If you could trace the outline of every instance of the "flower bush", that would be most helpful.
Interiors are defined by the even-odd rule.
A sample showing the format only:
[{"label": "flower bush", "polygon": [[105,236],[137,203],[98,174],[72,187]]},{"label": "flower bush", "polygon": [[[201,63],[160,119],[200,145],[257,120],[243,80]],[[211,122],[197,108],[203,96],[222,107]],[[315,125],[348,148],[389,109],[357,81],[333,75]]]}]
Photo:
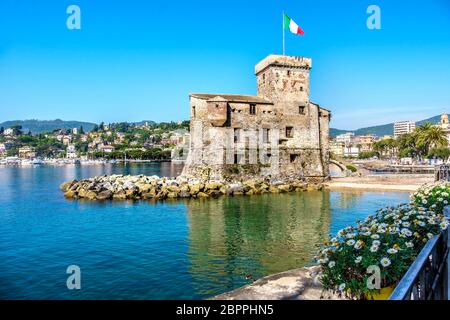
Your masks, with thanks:
[{"label": "flower bush", "polygon": [[368,277],[367,268],[374,265],[380,267],[381,273],[381,287],[386,287],[396,284],[403,276],[427,241],[442,230],[447,228],[448,222],[442,213],[413,205],[404,204],[396,207],[389,207],[378,210],[376,214],[358,222],[356,226],[351,226],[339,231],[335,237],[325,244],[317,257],[318,262],[322,268],[322,276],[321,281],[325,289],[339,291],[347,296],[363,299],[377,291],[368,289],[367,284]]},{"label": "flower bush", "polygon": [[446,182],[440,182],[433,184],[426,184],[419,188],[416,192],[411,195],[411,202],[418,206],[421,206],[432,210],[439,213],[443,213],[443,208],[450,203],[450,183]]}]

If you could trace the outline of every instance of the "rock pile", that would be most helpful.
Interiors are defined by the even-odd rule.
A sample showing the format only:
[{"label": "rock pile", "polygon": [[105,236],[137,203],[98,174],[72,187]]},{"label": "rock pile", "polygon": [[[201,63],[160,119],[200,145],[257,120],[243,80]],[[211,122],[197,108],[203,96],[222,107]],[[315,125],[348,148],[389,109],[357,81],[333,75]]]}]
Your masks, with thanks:
[{"label": "rock pile", "polygon": [[269,193],[275,193],[296,192],[321,189],[323,185],[309,185],[303,181],[299,180],[272,182],[262,179],[253,179],[241,182],[231,183],[220,181],[204,181],[185,178],[180,176],[174,179],[140,175],[138,176],[110,175],[84,179],[79,181],[75,180],[63,183],[60,187],[66,198],[74,199],[105,200],[111,199],[116,200],[161,200],[169,198],[200,198],[217,197],[223,195],[249,195]]}]

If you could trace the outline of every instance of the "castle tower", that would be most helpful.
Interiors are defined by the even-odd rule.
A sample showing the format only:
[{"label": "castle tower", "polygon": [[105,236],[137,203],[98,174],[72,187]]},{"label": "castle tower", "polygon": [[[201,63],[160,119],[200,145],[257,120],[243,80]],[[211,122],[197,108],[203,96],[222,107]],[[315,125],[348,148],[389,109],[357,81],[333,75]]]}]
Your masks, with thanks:
[{"label": "castle tower", "polygon": [[445,112],[441,115],[441,119],[440,121],[441,125],[448,125],[449,123],[449,118],[447,113]]},{"label": "castle tower", "polygon": [[191,124],[191,141],[190,151],[182,174],[216,180],[259,176],[274,179],[289,179],[293,178],[312,179],[322,179],[328,177],[328,143],[330,111],[309,100],[310,92],[309,76],[312,63],[310,58],[292,56],[270,55],[255,66],[257,85],[257,96],[216,93],[190,93]]},{"label": "castle tower", "polygon": [[255,70],[257,81],[257,95],[272,102],[285,110],[278,110],[285,114],[297,114],[299,106],[305,106],[309,101],[310,90],[309,81],[312,62],[310,58],[292,56],[274,55],[270,55],[256,65]]}]

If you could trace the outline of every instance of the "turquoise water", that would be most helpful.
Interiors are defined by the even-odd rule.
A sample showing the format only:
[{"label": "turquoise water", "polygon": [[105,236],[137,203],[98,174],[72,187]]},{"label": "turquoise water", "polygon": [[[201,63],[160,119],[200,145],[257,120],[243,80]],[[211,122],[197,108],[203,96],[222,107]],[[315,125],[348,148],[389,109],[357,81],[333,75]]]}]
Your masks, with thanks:
[{"label": "turquoise water", "polygon": [[[202,299],[237,288],[265,275],[311,264],[312,259],[320,243],[327,239],[329,234],[372,213],[379,207],[408,201],[408,193],[356,192],[315,192],[197,200],[176,200],[157,203],[145,202],[90,202],[65,200],[58,187],[64,181],[97,175],[116,173],[176,176],[182,168],[168,163],[152,164],[115,165],[11,168],[0,167],[0,299]],[[81,268],[81,290],[68,290],[66,268],[74,264]]]}]

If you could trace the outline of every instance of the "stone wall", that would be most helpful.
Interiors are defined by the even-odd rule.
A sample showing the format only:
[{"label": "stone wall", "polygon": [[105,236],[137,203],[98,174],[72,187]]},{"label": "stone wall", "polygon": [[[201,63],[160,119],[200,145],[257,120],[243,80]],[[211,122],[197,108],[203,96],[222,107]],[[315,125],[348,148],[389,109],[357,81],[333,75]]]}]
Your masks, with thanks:
[{"label": "stone wall", "polygon": [[[191,94],[190,98],[191,118],[191,144],[190,151],[183,174],[194,176],[208,168],[211,175],[218,180],[225,176],[229,177],[234,165],[246,166],[258,176],[280,179],[304,178],[311,179],[326,178],[328,174],[328,137],[330,112],[309,101],[309,71],[311,67],[311,59],[306,58],[270,55],[256,66],[258,96]],[[242,175],[242,170],[234,170],[241,172],[235,176]]]}]

